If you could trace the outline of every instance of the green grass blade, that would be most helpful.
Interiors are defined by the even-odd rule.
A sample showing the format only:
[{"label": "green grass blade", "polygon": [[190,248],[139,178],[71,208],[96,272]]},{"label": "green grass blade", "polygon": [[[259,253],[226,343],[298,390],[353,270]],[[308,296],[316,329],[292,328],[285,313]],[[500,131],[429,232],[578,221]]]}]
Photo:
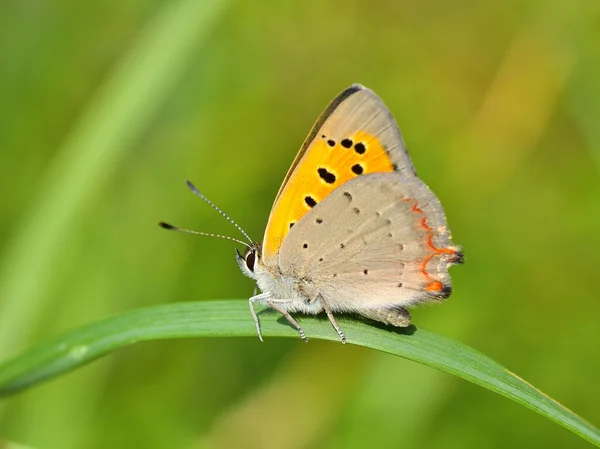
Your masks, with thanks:
[{"label": "green grass blade", "polygon": [[[172,304],[141,309],[86,326],[44,343],[0,366],[0,396],[5,396],[82,366],[118,348],[141,341],[162,339],[200,337],[252,337],[258,340],[246,301],[232,300]],[[348,343],[376,349],[430,366],[455,375],[500,394],[525,406],[554,421],[600,447],[600,430],[578,416],[489,358],[459,343],[414,326],[401,330],[368,324],[345,316],[337,319],[346,334]],[[260,316],[263,334],[266,338],[265,351],[268,347],[268,337],[288,337],[299,338],[295,330],[276,314],[265,310]],[[340,341],[327,320],[319,317],[299,317],[300,321],[309,338]]]}]

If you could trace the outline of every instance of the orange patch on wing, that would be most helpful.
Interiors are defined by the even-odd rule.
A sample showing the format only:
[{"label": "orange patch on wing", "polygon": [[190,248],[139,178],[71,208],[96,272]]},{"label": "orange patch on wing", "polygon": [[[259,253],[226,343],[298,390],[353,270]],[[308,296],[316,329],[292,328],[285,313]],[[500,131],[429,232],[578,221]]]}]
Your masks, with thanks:
[{"label": "orange patch on wing", "polygon": [[433,237],[433,233],[432,233],[428,236],[427,243],[428,247],[437,253],[454,254],[456,254],[456,251],[452,249],[448,248],[438,248],[434,245],[432,241]]},{"label": "orange patch on wing", "polygon": [[423,210],[418,207],[416,203],[413,206],[412,210],[417,213],[423,214],[424,212]]},{"label": "orange patch on wing", "polygon": [[290,228],[290,223],[297,223],[311,208],[329,195],[333,190],[361,174],[393,172],[395,168],[386,151],[376,136],[360,131],[337,140],[325,134],[319,133],[290,177],[272,210],[265,234],[263,253],[264,257],[274,256],[279,250]]},{"label": "orange patch on wing", "polygon": [[425,288],[426,291],[433,291],[438,292],[442,290],[443,288],[443,284],[439,281],[433,281],[429,283]]}]

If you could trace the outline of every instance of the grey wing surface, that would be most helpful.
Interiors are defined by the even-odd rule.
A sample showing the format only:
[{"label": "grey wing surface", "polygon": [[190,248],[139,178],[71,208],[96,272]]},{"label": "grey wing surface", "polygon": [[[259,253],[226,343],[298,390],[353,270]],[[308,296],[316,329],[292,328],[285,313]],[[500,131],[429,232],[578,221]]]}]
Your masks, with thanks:
[{"label": "grey wing surface", "polygon": [[462,261],[459,247],[453,245],[441,204],[431,190],[417,177],[406,177],[396,172],[361,175],[342,185],[307,213],[290,231],[282,246],[279,257],[279,267],[282,273],[298,279],[307,295],[314,297],[321,295],[333,311],[356,311],[396,306],[409,306],[430,300],[448,297],[451,288],[448,266]]}]

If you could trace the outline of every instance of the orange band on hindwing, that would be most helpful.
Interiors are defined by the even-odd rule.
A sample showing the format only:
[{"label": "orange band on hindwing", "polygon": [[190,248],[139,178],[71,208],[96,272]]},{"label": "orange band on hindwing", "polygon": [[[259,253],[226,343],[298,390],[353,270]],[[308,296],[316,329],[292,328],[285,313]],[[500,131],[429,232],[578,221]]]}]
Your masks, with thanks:
[{"label": "orange band on hindwing", "polygon": [[[434,256],[444,254],[452,254],[458,256],[456,250],[449,248],[439,248],[434,245],[433,240],[435,232],[427,223],[427,218],[424,211],[418,207],[417,203],[415,202],[412,207],[412,211],[422,216],[419,221],[419,226],[427,232],[427,237],[425,241],[425,244],[432,253],[426,256],[421,265],[420,270],[422,274],[429,282],[425,287],[425,290],[431,292],[441,292],[444,287],[442,282],[431,277],[427,271],[427,266],[428,264]],[[409,199],[403,199],[408,202],[412,201]]]}]

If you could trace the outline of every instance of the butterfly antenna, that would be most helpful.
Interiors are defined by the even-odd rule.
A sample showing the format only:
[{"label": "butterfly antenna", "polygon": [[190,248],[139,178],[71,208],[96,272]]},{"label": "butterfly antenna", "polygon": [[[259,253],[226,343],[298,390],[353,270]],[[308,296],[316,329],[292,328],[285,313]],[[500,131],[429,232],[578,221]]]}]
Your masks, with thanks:
[{"label": "butterfly antenna", "polygon": [[[210,206],[220,214],[240,231],[248,240],[252,244],[254,243],[245,231],[232,219],[217,206],[213,203],[206,197],[198,191],[194,185],[188,180],[186,183],[189,189],[196,195],[206,202]],[[234,238],[230,240],[235,240]]]},{"label": "butterfly antenna", "polygon": [[159,226],[163,228],[168,230],[186,233],[196,235],[214,237],[233,241],[241,244],[245,246],[250,249],[253,248],[249,244],[241,240],[236,239],[231,237],[210,233],[201,232],[177,227],[164,222],[159,222]]}]

